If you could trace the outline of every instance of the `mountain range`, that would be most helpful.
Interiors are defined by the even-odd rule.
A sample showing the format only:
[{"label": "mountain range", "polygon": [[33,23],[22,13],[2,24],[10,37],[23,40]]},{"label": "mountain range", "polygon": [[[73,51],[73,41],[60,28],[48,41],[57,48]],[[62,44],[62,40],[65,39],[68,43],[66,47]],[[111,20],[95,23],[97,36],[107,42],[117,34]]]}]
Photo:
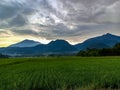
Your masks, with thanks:
[{"label": "mountain range", "polygon": [[114,46],[115,44],[120,43],[120,36],[112,35],[114,34],[106,33],[108,34],[104,34],[104,35],[92,38],[91,38],[87,40],[82,43],[76,44],[77,45],[72,45],[68,42],[64,40],[59,40],[51,41],[51,42],[47,44],[43,44],[39,42],[31,40],[29,40],[27,39],[17,43],[9,46],[5,48],[0,48],[0,53],[7,55],[14,56],[33,56],[50,55],[71,55],[75,54],[81,50],[86,50],[88,48],[109,48]]}]

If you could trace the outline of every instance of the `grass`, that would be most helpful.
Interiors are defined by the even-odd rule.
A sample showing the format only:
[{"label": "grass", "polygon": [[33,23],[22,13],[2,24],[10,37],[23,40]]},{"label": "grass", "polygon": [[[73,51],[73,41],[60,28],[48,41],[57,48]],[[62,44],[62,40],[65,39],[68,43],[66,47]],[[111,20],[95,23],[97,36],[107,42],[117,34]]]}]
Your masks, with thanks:
[{"label": "grass", "polygon": [[0,90],[120,90],[120,57],[49,57],[47,58],[16,58],[4,59],[0,59]]}]

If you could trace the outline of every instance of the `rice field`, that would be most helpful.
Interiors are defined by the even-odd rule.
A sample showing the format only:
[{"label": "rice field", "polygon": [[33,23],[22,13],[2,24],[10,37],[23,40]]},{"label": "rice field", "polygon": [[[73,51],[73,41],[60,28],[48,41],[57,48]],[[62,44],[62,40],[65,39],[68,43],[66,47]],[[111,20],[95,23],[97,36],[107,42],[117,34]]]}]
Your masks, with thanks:
[{"label": "rice field", "polygon": [[4,59],[0,59],[0,90],[120,90],[120,57],[41,57],[39,58],[14,58]]}]

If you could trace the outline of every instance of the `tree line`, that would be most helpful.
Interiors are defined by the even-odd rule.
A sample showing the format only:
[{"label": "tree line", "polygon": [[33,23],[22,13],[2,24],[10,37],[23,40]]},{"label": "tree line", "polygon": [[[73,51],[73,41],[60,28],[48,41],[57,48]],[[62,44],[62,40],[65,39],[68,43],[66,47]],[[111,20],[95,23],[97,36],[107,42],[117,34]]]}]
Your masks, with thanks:
[{"label": "tree line", "polygon": [[87,50],[81,51],[76,55],[79,56],[120,56],[120,43],[116,44],[114,47],[110,48],[94,49],[90,49],[88,48]]},{"label": "tree line", "polygon": [[0,58],[9,58],[9,56],[7,55],[0,54]]}]

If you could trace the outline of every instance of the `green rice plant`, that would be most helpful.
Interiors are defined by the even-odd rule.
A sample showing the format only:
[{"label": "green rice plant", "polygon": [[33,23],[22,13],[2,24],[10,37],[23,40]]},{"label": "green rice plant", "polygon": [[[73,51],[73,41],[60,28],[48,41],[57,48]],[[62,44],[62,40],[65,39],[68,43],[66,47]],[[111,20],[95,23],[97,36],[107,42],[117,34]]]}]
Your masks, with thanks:
[{"label": "green rice plant", "polygon": [[40,58],[14,58],[4,59],[0,59],[0,90],[120,90],[120,57],[42,57]]}]

